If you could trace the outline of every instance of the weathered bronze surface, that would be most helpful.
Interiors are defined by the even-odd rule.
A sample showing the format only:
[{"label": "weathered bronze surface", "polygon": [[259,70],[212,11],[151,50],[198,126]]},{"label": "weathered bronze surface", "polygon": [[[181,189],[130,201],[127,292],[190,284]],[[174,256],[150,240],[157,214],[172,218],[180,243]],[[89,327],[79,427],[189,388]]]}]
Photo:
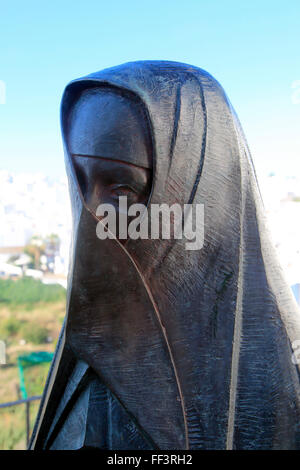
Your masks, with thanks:
[{"label": "weathered bronze surface", "polygon": [[[300,319],[298,310],[278,264],[265,224],[261,199],[250,154],[238,120],[221,86],[206,72],[190,65],[164,61],[131,62],[70,82],[65,91],[62,102],[62,128],[73,213],[72,261],[69,274],[67,315],[45,390],[30,447],[36,449],[300,449],[299,366],[292,362],[292,342],[300,339]],[[183,240],[97,239],[95,209],[100,201],[116,201],[118,196],[126,193],[135,201],[153,203],[205,204],[204,246],[201,250],[186,251]]]}]

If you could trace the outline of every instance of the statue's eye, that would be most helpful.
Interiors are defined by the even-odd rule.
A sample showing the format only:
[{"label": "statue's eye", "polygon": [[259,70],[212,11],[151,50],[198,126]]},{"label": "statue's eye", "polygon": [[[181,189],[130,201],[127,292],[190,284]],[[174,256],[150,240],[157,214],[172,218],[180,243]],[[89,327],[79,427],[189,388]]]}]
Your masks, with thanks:
[{"label": "statue's eye", "polygon": [[129,185],[117,184],[119,185],[112,185],[110,188],[111,195],[116,197],[125,196],[132,197],[130,196],[136,195],[136,191]]}]

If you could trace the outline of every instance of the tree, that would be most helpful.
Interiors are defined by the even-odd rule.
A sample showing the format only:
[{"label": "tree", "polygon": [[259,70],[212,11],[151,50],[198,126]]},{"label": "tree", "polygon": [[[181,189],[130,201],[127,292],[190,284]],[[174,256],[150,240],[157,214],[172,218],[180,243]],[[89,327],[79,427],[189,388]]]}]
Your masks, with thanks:
[{"label": "tree", "polygon": [[33,236],[30,240],[28,244],[25,246],[24,251],[27,254],[32,258],[32,265],[35,269],[39,269],[40,267],[40,258],[45,252],[45,244],[42,238],[38,236]]}]

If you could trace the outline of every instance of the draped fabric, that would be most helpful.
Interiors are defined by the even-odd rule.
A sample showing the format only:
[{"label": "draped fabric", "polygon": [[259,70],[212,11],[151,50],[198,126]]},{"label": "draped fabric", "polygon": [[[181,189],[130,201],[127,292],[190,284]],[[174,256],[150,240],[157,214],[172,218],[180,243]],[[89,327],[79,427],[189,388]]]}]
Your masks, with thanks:
[{"label": "draped fabric", "polygon": [[[66,88],[62,102],[62,126],[73,213],[72,259],[69,276],[67,316],[45,391],[31,444],[31,448],[45,448],[60,403],[80,360],[89,367],[99,382],[113,397],[145,444],[145,448],[176,449],[300,449],[299,418],[299,368],[292,360],[292,342],[300,339],[300,320],[298,308],[284,279],[265,224],[263,207],[251,158],[243,133],[232,106],[218,82],[206,72],[192,65],[163,61],[140,61],[114,67],[71,82]],[[115,89],[141,102],[144,106],[152,139],[153,153],[153,186],[148,204],[204,204],[204,244],[201,250],[186,250],[184,239],[128,240],[124,247],[116,240],[99,240],[96,236],[96,220],[86,207],[81,196],[69,153],[66,137],[69,111],[81,90],[92,87]],[[124,448],[130,448],[129,426],[124,426]],[[105,401],[98,406],[108,407]]]}]

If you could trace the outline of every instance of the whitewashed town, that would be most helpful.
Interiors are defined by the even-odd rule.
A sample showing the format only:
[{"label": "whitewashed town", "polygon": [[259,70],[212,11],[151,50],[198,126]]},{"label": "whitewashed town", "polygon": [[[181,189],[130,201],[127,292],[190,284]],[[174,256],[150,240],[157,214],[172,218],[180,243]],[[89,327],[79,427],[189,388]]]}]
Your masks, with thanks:
[{"label": "whitewashed town", "polygon": [[46,283],[57,282],[65,286],[69,259],[69,246],[71,222],[70,206],[68,196],[67,183],[65,179],[57,180],[52,180],[39,174],[16,174],[5,171],[0,171],[0,222],[1,226],[0,243],[0,273],[2,277],[18,278],[24,274],[42,280]]},{"label": "whitewashed town", "polygon": [[[67,184],[66,178],[52,179],[41,174],[14,173],[4,170],[0,172],[0,222],[1,226],[0,241],[0,277],[16,278],[25,275],[40,279],[45,283],[59,283],[66,287],[69,258],[69,250],[71,227],[71,215]],[[300,178],[294,176],[290,177],[271,173],[259,178],[260,187],[265,207],[271,235],[287,280],[299,303],[300,261],[299,235],[300,231]]]}]

